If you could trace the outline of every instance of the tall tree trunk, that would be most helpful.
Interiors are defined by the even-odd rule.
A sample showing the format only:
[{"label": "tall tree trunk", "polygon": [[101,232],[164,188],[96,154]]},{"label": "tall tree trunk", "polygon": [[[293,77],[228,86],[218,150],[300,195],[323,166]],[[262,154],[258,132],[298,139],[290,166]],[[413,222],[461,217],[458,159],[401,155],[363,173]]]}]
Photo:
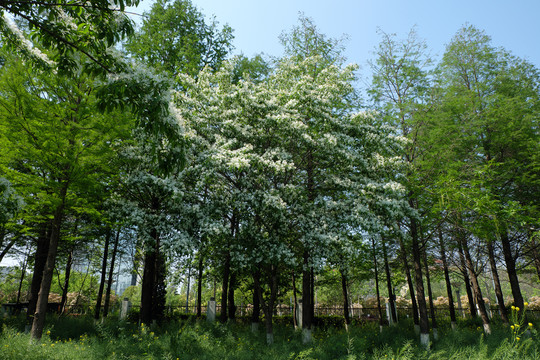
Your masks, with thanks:
[{"label": "tall tree trunk", "polygon": [[380,300],[379,279],[378,271],[378,267],[376,253],[375,242],[373,238],[372,240],[372,253],[374,265],[374,271],[376,290],[377,303],[378,315],[379,319],[380,331],[382,332],[383,327],[384,323],[383,313]]},{"label": "tall tree trunk", "polygon": [[95,311],[94,314],[94,318],[97,320],[100,316],[101,306],[104,288],[105,288],[105,284],[107,272],[107,264],[110,240],[111,240],[112,234],[110,227],[107,227],[106,232],[104,249],[102,261],[101,273],[99,289],[98,291]]},{"label": "tall tree trunk", "polygon": [[150,232],[150,240],[146,243],[141,294],[141,307],[140,316],[141,322],[150,325],[155,320],[163,318],[164,304],[164,260],[160,253],[160,235],[155,227]]},{"label": "tall tree trunk", "polygon": [[52,223],[50,220],[49,222],[45,222],[40,225],[40,229],[38,237],[34,263],[33,272],[28,301],[27,319],[28,325],[32,324],[34,315],[36,308],[39,291],[47,257],[49,247],[50,233],[52,227]]},{"label": "tall tree trunk", "polygon": [[[411,234],[412,244],[413,260],[415,272],[416,297],[418,304],[420,328],[420,334],[421,344],[425,347],[429,347],[429,324],[427,312],[427,306],[425,298],[421,260],[421,252],[418,241],[418,231],[416,219],[410,217],[411,227]],[[414,205],[412,201],[410,205]]]},{"label": "tall tree trunk", "polygon": [[277,298],[278,288],[278,276],[277,269],[274,265],[270,265],[269,273],[268,275],[269,283],[270,295],[267,302],[264,301],[263,294],[260,284],[260,277],[255,275],[254,279],[254,283],[256,291],[259,296],[259,301],[263,310],[265,317],[266,336],[268,345],[272,345],[274,341],[273,330],[273,315],[274,305]]},{"label": "tall tree trunk", "polygon": [[441,255],[441,259],[443,264],[443,268],[446,286],[447,294],[449,302],[449,309],[452,329],[455,329],[456,325],[456,315],[454,303],[451,283],[449,274],[449,270],[447,260],[443,237],[442,232],[439,228],[439,243]]},{"label": "tall tree trunk", "polygon": [[341,280],[343,299],[344,316],[345,326],[346,331],[348,331],[350,323],[350,313],[349,315],[350,307],[348,298],[347,281],[347,277],[344,270],[340,270],[341,276]]},{"label": "tall tree trunk", "polygon": [[234,296],[236,285],[236,279],[237,275],[236,272],[232,272],[230,278],[228,290],[228,319],[230,320],[234,320],[235,318],[236,312],[236,308]]},{"label": "tall tree trunk", "polygon": [[189,260],[188,271],[187,280],[186,299],[186,303],[185,310],[186,314],[189,313],[189,300],[190,296],[191,274],[191,257]]},{"label": "tall tree trunk", "polygon": [[296,279],[295,273],[293,270],[292,275],[293,295],[293,313],[292,311],[293,317],[293,325],[295,330],[299,329],[298,328],[298,321],[297,317],[298,305],[297,298]]},{"label": "tall tree trunk", "polygon": [[315,297],[315,280],[314,269],[315,268],[311,267],[310,272],[310,307],[312,326],[314,325],[315,319],[315,304],[316,306]]},{"label": "tall tree trunk", "polygon": [[65,201],[69,184],[68,182],[64,182],[61,187],[59,196],[60,204],[56,207],[52,223],[51,234],[47,256],[40,287],[34,317],[30,334],[32,339],[37,340],[41,339],[44,326],[48,302],[48,298],[52,281],[55,266],[57,251],[61,233],[60,234],[63,218],[65,205]]},{"label": "tall tree trunk", "polygon": [[221,298],[221,305],[220,322],[226,322],[228,317],[227,318],[227,313],[228,305],[227,307],[228,299],[228,290],[230,271],[230,253],[228,252],[226,253],[223,269],[222,291]]},{"label": "tall tree trunk", "polygon": [[155,284],[153,294],[153,303],[152,309],[153,319],[158,320],[162,320],[165,314],[166,292],[166,287],[165,283],[166,271],[165,257],[160,250],[160,242],[158,237],[158,241],[156,247],[156,254],[157,252],[156,260],[157,262],[155,266],[156,270],[155,278],[154,282]]},{"label": "tall tree trunk", "polygon": [[73,253],[74,249],[72,248],[71,248],[68,253],[68,258],[66,262],[64,283],[62,289],[62,296],[60,306],[60,312],[62,315],[65,311],[69,289],[69,284],[71,271],[73,260]]},{"label": "tall tree trunk", "polygon": [[488,256],[490,264],[493,281],[495,293],[497,300],[499,312],[502,320],[504,324],[508,324],[509,322],[507,311],[504,303],[504,299],[497,270],[494,252],[493,244],[490,240],[486,242],[488,252]]},{"label": "tall tree trunk", "polygon": [[30,249],[31,245],[28,245],[27,248],[27,252],[26,252],[21,271],[21,275],[19,281],[19,285],[17,295],[16,304],[20,304],[20,300],[21,296],[23,282],[25,277],[27,267],[30,255]]},{"label": "tall tree trunk", "polygon": [[397,314],[395,301],[396,297],[394,293],[391,278],[390,268],[389,266],[387,249],[385,241],[383,237],[382,242],[385,271],[389,301],[390,312],[390,316],[392,324],[395,325],[397,322]]},{"label": "tall tree trunk", "polygon": [[519,307],[522,312],[524,308],[524,300],[520,288],[516,267],[515,259],[512,253],[510,240],[508,236],[508,232],[505,228],[500,233],[501,242],[507,270],[509,280],[511,288],[515,306]]},{"label": "tall tree trunk", "polygon": [[433,296],[432,292],[429,271],[427,255],[426,246],[425,244],[422,252],[424,265],[427,289],[428,291],[428,297],[430,310],[430,314],[432,322],[432,328],[434,339],[437,340],[438,338],[438,328],[435,311],[433,300]]},{"label": "tall tree trunk", "polygon": [[204,263],[203,262],[203,258],[202,253],[199,253],[198,269],[197,280],[197,318],[200,318],[202,315],[202,289],[203,267]]},{"label": "tall tree trunk", "polygon": [[467,267],[473,288],[473,290],[476,295],[476,301],[478,305],[478,309],[480,313],[482,319],[484,330],[486,334],[491,334],[490,321],[486,309],[482,294],[470,254],[467,242],[465,235],[462,234],[460,237]]},{"label": "tall tree trunk", "polygon": [[260,311],[261,303],[260,301],[262,294],[260,294],[261,290],[260,285],[260,270],[256,270],[253,274],[254,285],[253,294],[253,311],[251,319],[252,327],[252,332],[257,332],[260,321]]},{"label": "tall tree trunk", "polygon": [[302,274],[302,321],[303,341],[304,343],[311,342],[312,313],[311,310],[311,273],[309,265],[309,254],[307,250],[305,250],[303,256],[303,264],[304,266]]},{"label": "tall tree trunk", "polygon": [[458,251],[460,259],[461,267],[461,272],[463,277],[468,300],[470,313],[472,318],[475,318],[477,315],[477,311],[472,290],[471,285],[468,269],[465,258],[462,243],[458,235]]},{"label": "tall tree trunk", "polygon": [[106,317],[108,316],[109,307],[110,303],[111,292],[113,280],[116,257],[118,250],[119,240],[121,229],[118,229],[116,235],[114,244],[113,249],[111,261],[108,277],[106,292],[103,312],[103,316]]},{"label": "tall tree trunk", "polygon": [[411,300],[413,315],[413,320],[415,328],[415,331],[419,332],[420,328],[419,323],[419,319],[418,308],[414,289],[415,289],[412,279],[406,251],[405,246],[401,238],[399,238],[401,256],[404,268],[404,272],[405,272]]},{"label": "tall tree trunk", "polygon": [[139,272],[141,265],[144,261],[144,257],[143,254],[145,253],[144,246],[144,241],[141,236],[137,236],[137,240],[135,246],[135,251],[133,256],[133,260],[131,273],[131,277],[130,286],[136,286],[139,276]]}]

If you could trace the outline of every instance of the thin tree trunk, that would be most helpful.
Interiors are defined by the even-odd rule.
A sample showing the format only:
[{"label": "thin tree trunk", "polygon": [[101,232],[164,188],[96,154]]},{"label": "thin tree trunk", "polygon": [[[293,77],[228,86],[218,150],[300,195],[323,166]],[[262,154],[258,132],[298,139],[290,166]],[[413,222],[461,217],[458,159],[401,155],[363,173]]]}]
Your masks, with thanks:
[{"label": "thin tree trunk", "polygon": [[311,315],[310,315],[312,323],[311,323],[313,327],[315,320],[315,280],[314,269],[315,268],[311,267],[310,272],[310,309]]},{"label": "thin tree trunk", "polygon": [[50,234],[50,230],[52,227],[52,222],[45,222],[47,223],[42,223],[38,237],[33,270],[33,274],[30,289],[28,300],[27,321],[29,326],[31,326],[36,308],[39,291],[47,257],[49,246]]},{"label": "thin tree trunk", "polygon": [[484,330],[486,334],[491,334],[490,321],[486,309],[482,294],[474,268],[468,247],[467,241],[464,235],[460,235],[460,241],[461,241],[467,267],[473,288],[473,290],[476,295],[476,300],[478,305],[478,309],[480,313],[482,319]]},{"label": "thin tree trunk", "polygon": [[197,280],[197,318],[200,318],[202,315],[202,288],[203,266],[203,257],[201,253],[199,253],[198,271]]},{"label": "thin tree trunk", "polygon": [[62,296],[60,306],[60,312],[62,315],[65,311],[65,310],[69,288],[69,284],[71,271],[73,260],[73,248],[71,248],[68,253],[68,258],[66,262],[64,284],[62,290]]},{"label": "thin tree trunk", "polygon": [[411,300],[413,315],[413,320],[415,328],[415,332],[420,330],[418,308],[415,293],[415,288],[412,279],[409,266],[407,257],[407,253],[403,242],[401,238],[399,238],[401,255],[402,260],[409,290]]},{"label": "thin tree trunk", "polygon": [[411,231],[412,245],[413,259],[415,274],[416,296],[418,304],[420,327],[420,334],[421,344],[425,347],[429,347],[429,324],[427,312],[427,306],[425,298],[421,260],[421,252],[418,241],[418,232],[416,219],[411,218]]},{"label": "thin tree trunk", "polygon": [[236,312],[236,308],[234,296],[236,285],[236,279],[237,275],[236,272],[232,272],[230,278],[228,290],[228,319],[230,320],[234,320],[235,318]]},{"label": "thin tree trunk", "polygon": [[21,273],[17,295],[16,304],[20,304],[20,300],[21,296],[23,282],[25,277],[27,267],[30,254],[30,245],[27,246],[27,251],[24,259],[23,264],[21,271]]},{"label": "thin tree trunk", "polygon": [[191,273],[191,257],[189,260],[188,271],[187,280],[186,299],[186,304],[185,309],[186,315],[189,311],[189,299],[190,295]]},{"label": "thin tree trunk", "polygon": [[392,324],[395,325],[397,324],[397,314],[395,300],[396,298],[393,289],[390,270],[388,259],[387,249],[385,240],[382,238],[383,252],[384,262],[388,293],[390,310],[390,316]]},{"label": "thin tree trunk", "polygon": [[13,246],[16,243],[17,237],[13,237],[8,243],[5,247],[3,247],[3,243],[5,238],[6,233],[4,225],[0,225],[0,247],[2,247],[2,251],[0,253],[0,262],[2,261],[5,256]]},{"label": "thin tree trunk", "polygon": [[488,252],[488,256],[490,264],[493,281],[495,293],[497,300],[499,312],[502,320],[504,324],[508,324],[509,322],[507,311],[504,303],[504,299],[501,287],[495,260],[493,244],[490,240],[486,242]]},{"label": "thin tree trunk", "polygon": [[471,317],[474,318],[477,316],[477,311],[471,286],[471,283],[468,270],[465,259],[462,243],[458,235],[458,251],[460,259],[461,267],[461,272],[464,279],[465,286],[468,300]]},{"label": "thin tree trunk", "polygon": [[223,268],[222,292],[221,297],[221,306],[220,321],[223,323],[227,321],[227,313],[228,305],[227,307],[228,299],[228,290],[230,271],[230,253],[226,252],[225,261]]},{"label": "thin tree trunk", "polygon": [[350,313],[349,315],[350,307],[348,297],[347,282],[347,278],[344,270],[340,270],[341,276],[341,280],[343,299],[344,314],[345,326],[346,331],[350,330],[349,329],[350,321]]},{"label": "thin tree trunk", "polygon": [[295,273],[293,270],[292,275],[293,295],[293,325],[295,330],[299,329],[298,328],[297,310],[298,306],[297,300],[297,296],[296,281]]},{"label": "thin tree trunk", "polygon": [[103,317],[107,317],[110,303],[111,292],[113,280],[116,257],[118,251],[119,239],[121,230],[119,229],[117,231],[113,248],[111,263],[109,271],[106,292],[103,313]]},{"label": "thin tree trunk", "polygon": [[258,270],[253,273],[254,286],[253,293],[253,311],[251,319],[252,327],[252,332],[257,332],[260,321],[260,316],[261,298],[262,294],[259,293],[261,292],[260,285],[260,271]]},{"label": "thin tree trunk", "polygon": [[274,265],[270,265],[269,277],[269,281],[270,295],[267,302],[264,301],[262,289],[261,289],[259,276],[254,277],[254,284],[256,291],[259,296],[259,301],[265,315],[265,321],[267,344],[272,345],[274,341],[273,330],[273,311],[275,302],[277,298],[278,286],[278,278],[277,269]]},{"label": "thin tree trunk", "polygon": [[34,317],[30,334],[32,339],[37,340],[41,339],[44,326],[48,303],[48,298],[52,281],[55,265],[58,246],[61,234],[60,234],[65,205],[65,201],[69,184],[68,182],[64,182],[60,191],[60,203],[56,208],[54,215],[52,224],[50,241],[45,265],[39,291]]},{"label": "thin tree trunk", "polygon": [[454,303],[451,283],[450,279],[448,266],[445,247],[441,229],[439,229],[439,242],[441,254],[441,259],[443,264],[443,268],[446,286],[447,294],[449,302],[449,309],[452,329],[454,330],[456,326],[456,315]]},{"label": "thin tree trunk", "polygon": [[311,329],[312,325],[311,308],[311,272],[309,266],[309,254],[307,250],[305,250],[303,256],[303,262],[304,268],[302,274],[302,319],[303,341],[304,343],[311,342]]},{"label": "thin tree trunk", "polygon": [[515,259],[512,253],[510,241],[507,230],[503,229],[500,234],[503,252],[510,284],[514,301],[514,305],[520,308],[520,311],[523,311],[524,307],[524,300],[520,288],[516,267]]},{"label": "thin tree trunk", "polygon": [[98,292],[97,297],[96,306],[94,314],[94,318],[97,320],[100,316],[101,306],[104,288],[105,288],[105,284],[107,272],[107,264],[110,240],[111,240],[112,234],[110,227],[107,227],[106,231],[104,251],[103,254],[101,272],[100,283]]},{"label": "thin tree trunk", "polygon": [[374,272],[376,288],[377,305],[379,321],[380,329],[381,333],[383,328],[384,323],[383,314],[380,299],[379,281],[377,260],[376,253],[375,242],[372,238],[372,247],[374,267]]},{"label": "thin tree trunk", "polygon": [[131,278],[130,285],[136,287],[139,276],[139,270],[143,261],[143,254],[145,253],[144,248],[144,242],[141,236],[137,236],[137,240],[135,246],[135,252],[133,256],[133,260],[131,274]]},{"label": "thin tree trunk", "polygon": [[433,296],[431,286],[429,271],[427,257],[427,252],[425,246],[422,252],[424,263],[426,282],[428,293],[428,297],[430,309],[430,314],[432,322],[432,328],[434,339],[437,340],[438,338],[438,328],[435,311],[433,300]]}]

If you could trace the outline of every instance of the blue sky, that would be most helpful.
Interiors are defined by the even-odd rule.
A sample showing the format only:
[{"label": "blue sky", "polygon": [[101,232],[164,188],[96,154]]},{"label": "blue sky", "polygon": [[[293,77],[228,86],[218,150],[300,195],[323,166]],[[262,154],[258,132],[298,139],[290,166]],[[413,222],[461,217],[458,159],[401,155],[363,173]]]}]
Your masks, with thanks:
[{"label": "blue sky", "polygon": [[[246,0],[191,0],[206,17],[214,15],[221,24],[228,23],[234,30],[235,54],[242,53],[248,57],[261,52],[278,57],[283,53],[278,38],[279,34],[290,29],[296,24],[300,12],[313,19],[321,32],[331,37],[338,38],[345,34],[350,38],[346,43],[346,55],[349,62],[357,63],[367,72],[367,60],[373,58],[373,52],[380,39],[376,32],[378,28],[387,33],[395,33],[403,39],[414,25],[418,35],[426,41],[432,54],[436,59],[443,53],[445,46],[462,25],[469,23],[483,30],[491,37],[494,46],[503,47],[518,56],[528,60],[540,69],[540,0],[534,0],[335,0],[278,0],[268,1]],[[142,0],[136,12],[148,11],[154,0]]]}]

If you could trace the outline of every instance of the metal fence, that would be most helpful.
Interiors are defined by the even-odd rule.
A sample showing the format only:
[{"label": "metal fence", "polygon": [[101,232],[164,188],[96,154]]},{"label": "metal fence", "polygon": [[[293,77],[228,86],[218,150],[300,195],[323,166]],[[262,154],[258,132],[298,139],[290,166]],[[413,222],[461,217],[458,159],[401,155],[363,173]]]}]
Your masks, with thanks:
[{"label": "metal fence", "polygon": [[[350,307],[349,312],[350,318],[369,319],[379,319],[379,311],[377,307]],[[343,316],[344,312],[344,308],[339,306],[315,306],[315,316]],[[169,314],[177,313],[188,314],[197,314],[197,306],[167,306],[166,311]],[[288,305],[278,305],[274,311],[274,315],[279,316],[292,316],[293,312],[293,307]],[[407,318],[412,318],[413,314],[413,307],[396,307],[398,319]],[[241,316],[248,316],[252,314],[253,308],[251,305],[240,305],[236,307],[236,315]],[[435,307],[434,312],[437,319],[450,318],[450,311],[448,307]],[[468,308],[455,308],[457,317],[465,318],[470,317],[470,312]],[[540,310],[532,310],[528,309],[526,315],[534,319],[540,319]],[[492,318],[499,318],[499,309],[494,307],[488,310],[488,315]],[[382,310],[383,318],[387,318],[386,306],[382,306]],[[221,306],[216,303],[216,312],[221,313]],[[206,315],[206,306],[201,306],[201,313]],[[430,316],[430,312],[428,307],[428,316]]]},{"label": "metal fence", "polygon": [[[353,306],[349,308],[349,317],[354,318],[368,320],[370,319],[379,320],[379,311],[377,307],[357,307]],[[339,306],[315,306],[315,316],[343,316],[344,312],[344,308]],[[63,313],[69,315],[81,315],[92,314],[96,306],[84,305],[71,306],[66,305]],[[193,305],[188,306],[166,306],[165,311],[167,315],[180,314],[193,315],[197,313],[197,307]],[[18,304],[2,304],[0,312],[6,315],[12,315],[22,312],[26,312],[28,303],[20,303]],[[293,307],[289,305],[281,304],[274,309],[274,315],[279,316],[292,316],[293,312]],[[249,305],[237,305],[236,310],[236,316],[248,316],[252,314],[253,310],[253,306]],[[413,311],[412,307],[397,307],[397,311],[398,319],[408,318],[413,316]],[[450,311],[448,307],[435,307],[434,311],[436,318],[450,318]],[[468,308],[456,308],[456,316],[463,318],[470,317],[470,312]],[[540,310],[533,310],[527,309],[527,316],[533,319],[540,319]],[[50,303],[48,307],[48,312],[60,313],[60,304],[54,303]],[[489,316],[497,318],[500,316],[497,308],[488,309]],[[119,307],[117,304],[112,305],[109,309],[109,313],[113,314],[119,311]],[[387,318],[386,306],[382,306],[382,310],[383,318]],[[201,306],[201,313],[205,315],[207,310],[207,306]],[[216,303],[216,312],[221,313],[221,306]],[[139,307],[139,304],[134,304],[133,307]]]}]

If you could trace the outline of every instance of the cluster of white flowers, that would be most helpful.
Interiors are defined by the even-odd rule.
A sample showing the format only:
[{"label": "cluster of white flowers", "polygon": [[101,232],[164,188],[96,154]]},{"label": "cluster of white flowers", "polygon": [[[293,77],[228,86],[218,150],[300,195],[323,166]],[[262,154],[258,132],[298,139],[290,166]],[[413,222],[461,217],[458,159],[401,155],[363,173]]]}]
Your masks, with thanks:
[{"label": "cluster of white flowers", "polygon": [[21,46],[24,49],[32,56],[41,61],[47,64],[52,67],[56,67],[56,63],[52,60],[38,48],[33,46],[33,44],[27,39],[19,28],[13,20],[9,16],[6,12],[3,12],[2,17],[0,20],[0,26],[11,33],[16,40]]},{"label": "cluster of white flowers", "polygon": [[237,83],[232,82],[232,62],[215,73],[205,69],[196,80],[180,75],[185,92],[175,94],[176,109],[171,111],[182,125],[189,143],[187,168],[180,173],[178,181],[184,182],[186,198],[183,205],[197,221],[192,223],[195,228],[185,232],[202,236],[228,249],[233,265],[242,268],[264,265],[296,266],[304,261],[298,258],[299,246],[310,253],[309,266],[322,266],[329,258],[352,255],[362,238],[358,233],[383,231],[386,221],[396,221],[406,205],[400,199],[404,189],[391,175],[402,161],[398,156],[385,156],[400,147],[401,138],[393,137],[390,129],[375,126],[375,114],[364,112],[352,114],[339,108],[347,108],[344,98],[353,91],[354,65],[341,69],[335,66],[329,66],[317,74],[310,73],[318,58],[309,58],[302,62],[292,59],[283,59],[266,82],[256,84],[244,79]]}]

